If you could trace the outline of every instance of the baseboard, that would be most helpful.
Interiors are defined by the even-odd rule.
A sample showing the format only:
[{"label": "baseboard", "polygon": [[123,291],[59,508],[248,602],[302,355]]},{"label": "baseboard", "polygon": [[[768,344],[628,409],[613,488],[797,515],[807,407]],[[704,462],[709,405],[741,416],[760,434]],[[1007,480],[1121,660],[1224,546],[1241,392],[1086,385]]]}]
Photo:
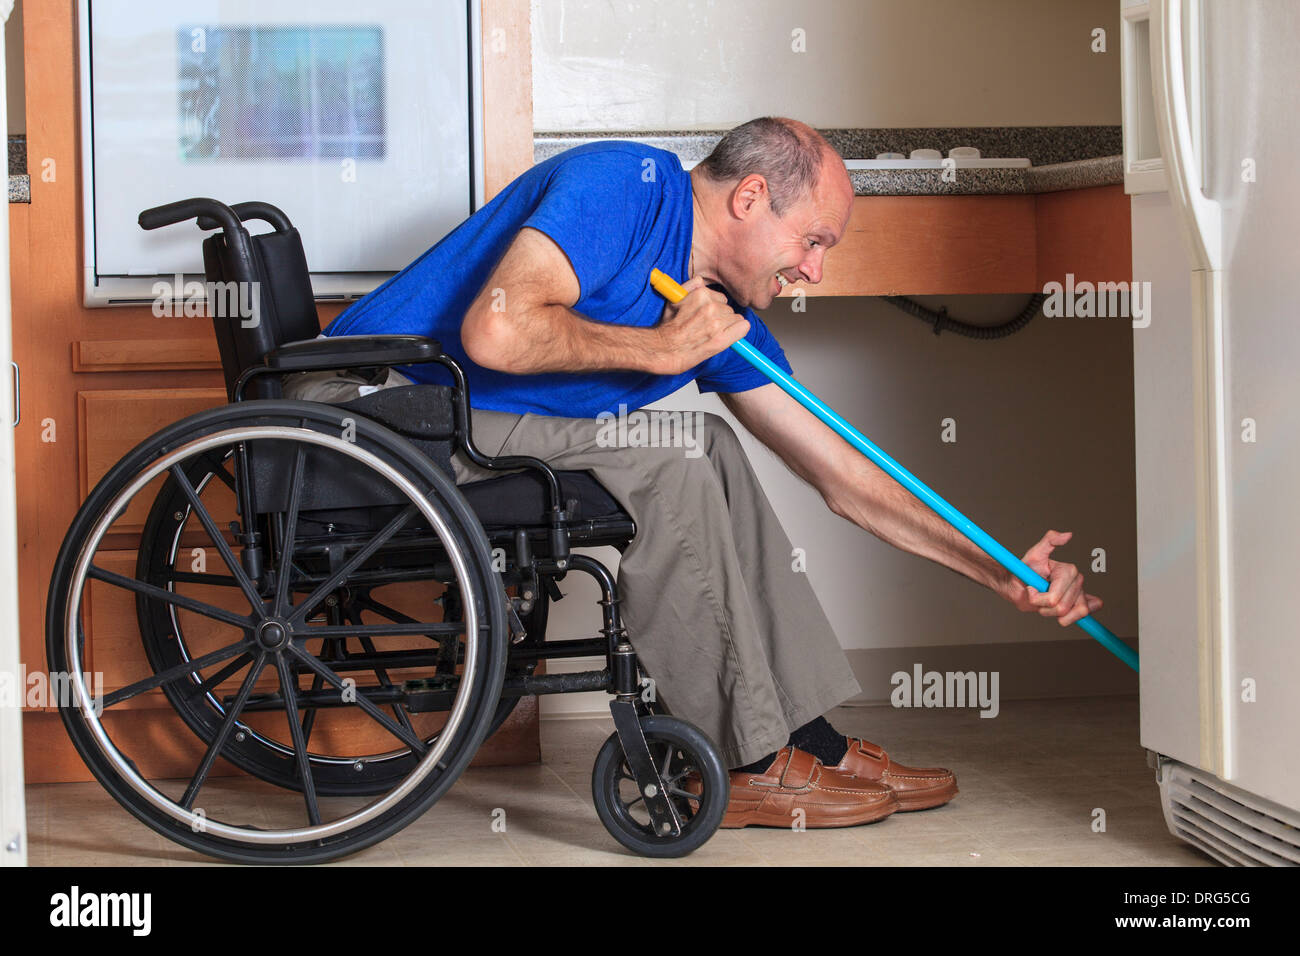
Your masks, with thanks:
[{"label": "baseboard", "polygon": [[590,721],[612,718],[609,703],[612,698],[608,695],[603,695],[603,700],[586,704],[583,709],[548,714],[544,713],[539,717],[542,722],[577,720]]},{"label": "baseboard", "polygon": [[[919,664],[922,673],[998,673],[998,696],[1002,700],[1131,695],[1138,694],[1138,674],[1092,640],[1063,640],[1055,641],[946,645],[850,650],[845,653],[863,692],[851,701],[855,704],[886,704],[901,681],[893,677],[900,673],[913,677]],[[1136,641],[1126,640],[1126,645],[1137,647]]]}]

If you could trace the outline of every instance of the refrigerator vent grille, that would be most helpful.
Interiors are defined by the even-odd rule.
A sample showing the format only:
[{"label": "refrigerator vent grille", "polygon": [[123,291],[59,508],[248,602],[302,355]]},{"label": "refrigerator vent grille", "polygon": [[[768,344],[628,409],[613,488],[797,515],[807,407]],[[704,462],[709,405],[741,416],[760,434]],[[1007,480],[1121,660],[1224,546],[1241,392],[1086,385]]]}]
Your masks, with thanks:
[{"label": "refrigerator vent grille", "polygon": [[1300,866],[1300,816],[1278,805],[1230,786],[1212,775],[1179,763],[1170,762],[1163,764],[1161,786],[1168,822],[1174,833],[1226,865],[1251,866]]}]

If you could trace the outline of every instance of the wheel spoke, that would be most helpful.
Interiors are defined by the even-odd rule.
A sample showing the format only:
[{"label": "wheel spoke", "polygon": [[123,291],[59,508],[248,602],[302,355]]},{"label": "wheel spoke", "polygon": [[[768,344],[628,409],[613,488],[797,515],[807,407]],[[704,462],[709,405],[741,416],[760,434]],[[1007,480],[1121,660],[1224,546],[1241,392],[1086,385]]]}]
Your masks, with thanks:
[{"label": "wheel spoke", "polygon": [[235,557],[209,512],[203,505],[179,462],[171,467],[170,472],[190,503],[192,511],[199,519],[254,611],[261,612],[263,608],[262,599],[240,563]]},{"label": "wheel spoke", "polygon": [[296,679],[291,673],[284,654],[276,654],[276,663],[280,681],[280,686],[293,743],[309,821],[312,826],[321,824],[313,776],[302,727],[299,721],[296,688]]},{"label": "wheel spoke", "polygon": [[675,785],[684,778],[690,775],[693,769],[689,764],[686,767],[671,777],[664,778],[664,782],[666,786]]},{"label": "wheel spoke", "polygon": [[309,613],[331,592],[344,582],[350,574],[389,540],[414,516],[416,509],[414,505],[409,505],[398,514],[359,551],[320,585],[300,604],[289,618],[288,623],[291,627],[301,623]]},{"label": "wheel spoke", "polygon": [[669,776],[669,769],[674,750],[673,744],[669,743],[666,748],[662,766],[659,770],[659,775],[662,780],[666,780]]},{"label": "wheel spoke", "polygon": [[208,463],[212,475],[218,478],[233,492],[237,492],[233,475],[226,470],[224,457],[218,458],[210,451],[203,454],[198,460]]},{"label": "wheel spoke", "polygon": [[303,468],[305,461],[305,446],[298,443],[290,486],[290,498],[287,508],[284,538],[281,544],[280,562],[278,571],[275,613],[282,616],[287,612],[289,607],[290,581],[292,573],[292,561],[302,487]]},{"label": "wheel spoke", "polygon": [[[625,810],[629,810],[637,804],[644,800],[644,794],[641,793],[639,784],[625,762],[619,767],[618,776],[615,782],[615,788],[618,800]],[[631,800],[624,803],[618,784],[625,780],[631,783],[637,795]]]},{"label": "wheel spoke", "polygon": [[106,709],[132,697],[171,681],[240,654],[253,645],[252,640],[245,640],[192,660],[183,662],[118,690],[104,697],[102,707]]},{"label": "wheel spoke", "polygon": [[[302,720],[302,725],[304,740],[304,745],[309,742],[318,709],[314,707],[307,707]],[[321,689],[323,681],[319,674],[314,674],[310,690],[314,692]]]},{"label": "wheel spoke", "polygon": [[[355,702],[361,709],[392,734],[412,748],[416,753],[423,754],[428,748],[416,735],[397,724],[362,694],[357,694]],[[310,669],[338,690],[344,690],[343,680],[335,672],[309,653],[291,643],[287,648]]]},{"label": "wheel spoke", "polygon": [[[356,598],[356,604],[394,622],[401,624],[419,624],[420,622],[408,615],[375,599],[368,593]],[[459,620],[443,620],[443,622],[421,625],[425,629],[419,632],[436,640],[441,633],[455,637],[465,630],[464,623]],[[384,633],[396,633],[391,630]]]},{"label": "wheel spoke", "polygon": [[100,568],[92,564],[87,572],[89,577],[153,598],[242,629],[246,629],[252,625],[252,615],[242,616],[235,612],[199,601],[193,598]]},{"label": "wheel spoke", "polygon": [[251,691],[265,664],[265,652],[259,652],[258,656],[213,738],[179,802],[186,810],[190,810],[217,757],[224,746],[249,696]]},{"label": "wheel spoke", "polygon": [[379,614],[394,622],[407,623],[418,623],[415,619],[374,599],[369,593],[355,598],[358,604]]},{"label": "wheel spoke", "polygon": [[380,636],[427,636],[433,634],[440,634],[448,636],[457,636],[464,631],[463,623],[458,622],[450,623],[427,623],[405,624],[400,623],[354,626],[344,626],[325,625],[305,627],[295,632],[295,639],[354,637],[364,639]]},{"label": "wheel spoke", "polygon": [[[391,705],[395,715],[402,726],[409,731],[415,732],[405,708],[400,702],[396,702]],[[373,670],[382,688],[390,688],[394,686],[388,676],[387,669],[377,665]],[[377,653],[373,641],[367,637],[361,637],[360,641],[364,652],[373,655]]]},{"label": "wheel spoke", "polygon": [[227,587],[238,587],[238,583],[233,576],[179,571],[172,571],[167,579],[172,583],[187,583]]},{"label": "wheel spoke", "polygon": [[[336,639],[332,638],[326,640],[321,648],[320,657],[335,662],[347,658],[346,639]],[[319,711],[317,707],[306,707],[302,721],[305,744],[310,741],[316,717]],[[311,688],[312,692],[319,691],[323,685],[323,679],[319,673],[313,673]],[[330,612],[330,620],[339,620],[339,613],[336,609]]]},{"label": "wheel spoke", "polygon": [[206,695],[253,659],[250,654],[245,653],[228,664],[215,674],[196,685],[190,696],[196,698]]},{"label": "wheel spoke", "polygon": [[[415,732],[404,705],[398,703],[394,703],[392,707],[394,714],[405,729]],[[382,687],[392,687],[394,683],[389,679],[386,667],[375,666],[374,672]],[[360,636],[359,641],[364,652],[373,656],[378,653],[372,639],[367,636]],[[359,611],[354,608],[350,608],[345,612],[350,624],[361,626],[363,622]]]}]

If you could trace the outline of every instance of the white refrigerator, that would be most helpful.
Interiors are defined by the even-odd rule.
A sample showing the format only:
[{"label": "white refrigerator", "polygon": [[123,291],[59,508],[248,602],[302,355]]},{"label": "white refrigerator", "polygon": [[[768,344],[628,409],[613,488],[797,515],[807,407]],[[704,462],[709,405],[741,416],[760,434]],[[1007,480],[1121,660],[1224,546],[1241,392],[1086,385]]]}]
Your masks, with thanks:
[{"label": "white refrigerator", "polygon": [[1300,3],[1295,0],[1122,0],[1126,190],[1131,194],[1133,282],[1150,282],[1150,323],[1134,330],[1141,739],[1158,774],[1166,819],[1172,832],[1227,864],[1300,865],[1300,425],[1300,239]]}]

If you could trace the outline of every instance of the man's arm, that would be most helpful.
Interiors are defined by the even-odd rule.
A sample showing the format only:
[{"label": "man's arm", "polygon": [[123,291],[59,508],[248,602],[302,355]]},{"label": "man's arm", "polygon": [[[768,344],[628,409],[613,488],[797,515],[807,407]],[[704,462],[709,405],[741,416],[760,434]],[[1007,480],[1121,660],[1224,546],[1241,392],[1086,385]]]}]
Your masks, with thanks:
[{"label": "man's arm", "polygon": [[898,548],[935,561],[987,587],[1019,608],[1058,618],[1063,627],[1101,607],[1101,599],[1083,593],[1083,579],[1073,565],[1049,560],[1051,549],[1069,540],[1069,533],[1050,532],[1024,556],[1025,562],[1049,581],[1050,589],[1044,594],[1026,586],[793,399],[774,383],[743,392],[721,395],[725,403],[747,429],[777,453],[793,471],[820,492],[829,509]]},{"label": "man's arm", "polygon": [[484,367],[515,374],[631,370],[668,375],[680,374],[721,351],[748,332],[748,323],[727,306],[725,296],[704,287],[704,279],[696,277],[685,284],[689,296],[676,306],[667,306],[660,324],[649,329],[593,321],[572,310],[581,293],[578,277],[563,250],[545,232],[523,227],[516,236],[466,313],[461,330],[462,344],[471,360]]}]

